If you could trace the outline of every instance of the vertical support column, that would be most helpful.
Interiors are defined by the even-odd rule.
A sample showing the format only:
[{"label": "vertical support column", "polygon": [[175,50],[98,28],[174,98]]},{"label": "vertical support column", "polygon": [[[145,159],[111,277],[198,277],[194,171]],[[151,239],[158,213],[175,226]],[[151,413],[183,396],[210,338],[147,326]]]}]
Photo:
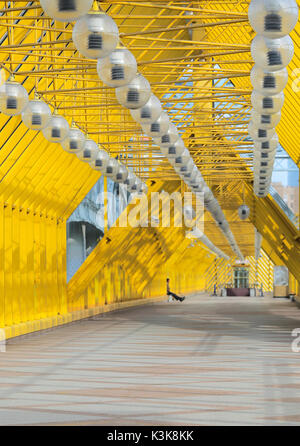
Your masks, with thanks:
[{"label": "vertical support column", "polygon": [[[39,211],[34,211],[33,217],[34,235],[33,247],[34,261],[34,306],[36,317],[36,319],[41,319],[50,316],[48,312],[49,299],[51,294],[51,267],[50,263],[49,252],[45,253],[41,257],[41,241],[44,236],[43,231],[45,228],[45,248],[47,245],[47,236],[48,230],[46,220],[42,217],[42,213]],[[42,286],[42,277],[41,270],[45,271],[45,277],[46,281],[44,286]],[[45,258],[45,270],[42,263]]]},{"label": "vertical support column", "polygon": [[20,287],[20,222],[19,213],[18,209],[14,206],[12,210],[12,276],[13,280],[12,295],[12,305],[13,323],[18,325],[21,321],[20,312],[20,305],[22,297],[22,291]]},{"label": "vertical support column", "polygon": [[58,261],[57,265],[58,269],[58,279],[59,301],[59,314],[66,314],[68,310],[67,307],[67,297],[66,286],[67,282],[66,265],[67,265],[66,260],[66,244],[67,240],[66,229],[66,222],[58,220],[57,225],[57,245]]},{"label": "vertical support column", "polygon": [[5,304],[5,298],[4,277],[4,206],[1,197],[0,202],[0,327],[2,327],[3,328],[5,324],[4,320]]},{"label": "vertical support column", "polygon": [[299,178],[298,193],[299,197],[298,195],[299,202],[298,217],[298,228],[300,232],[300,167],[299,169]]},{"label": "vertical support column", "polygon": [[5,321],[5,325],[8,326],[13,325],[12,302],[13,274],[12,276],[12,211],[11,206],[8,204],[4,206],[4,256],[4,276],[5,298],[4,315]]},{"label": "vertical support column", "polygon": [[31,210],[24,209],[26,225],[26,257],[27,257],[25,266],[27,273],[27,284],[26,305],[28,312],[28,320],[30,321],[38,319],[38,316],[35,311],[34,300],[34,250],[33,246],[34,242],[34,233],[33,214]]}]

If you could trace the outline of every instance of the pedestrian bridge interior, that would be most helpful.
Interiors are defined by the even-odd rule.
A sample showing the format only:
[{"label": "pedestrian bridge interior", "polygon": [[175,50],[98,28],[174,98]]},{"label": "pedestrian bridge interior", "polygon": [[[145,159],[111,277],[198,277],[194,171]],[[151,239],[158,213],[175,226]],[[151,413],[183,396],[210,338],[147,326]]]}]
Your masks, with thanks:
[{"label": "pedestrian bridge interior", "polygon": [[[267,323],[276,326],[282,335],[278,342],[286,342],[284,327],[297,328],[287,320],[293,317],[296,325],[300,314],[296,304],[300,299],[300,245],[299,212],[290,209],[286,199],[272,188],[263,198],[256,192],[254,144],[247,130],[251,118],[253,86],[249,75],[254,63],[251,51],[251,43],[256,34],[248,18],[249,0],[219,1],[111,0],[89,2],[95,14],[103,12],[113,19],[119,30],[119,48],[127,48],[135,57],[138,72],[148,80],[152,91],[175,126],[194,163],[220,206],[232,236],[231,242],[205,205],[202,231],[211,244],[204,243],[204,238],[190,238],[188,225],[165,227],[161,224],[135,227],[121,227],[117,224],[123,212],[134,208],[134,194],[75,154],[63,149],[63,145],[46,139],[45,132],[27,128],[21,114],[0,113],[0,329],[12,349],[6,365],[4,355],[0,359],[5,381],[8,367],[14,367],[14,355],[26,355],[33,346],[31,361],[42,361],[37,352],[45,346],[61,358],[65,353],[54,348],[63,333],[69,345],[76,336],[75,348],[84,349],[91,355],[101,335],[101,323],[111,339],[125,336],[144,324],[161,333],[159,349],[164,354],[164,339],[170,346],[170,356],[178,354],[179,373],[184,374],[183,348],[198,349],[189,329],[198,334],[196,315],[207,328],[209,318],[214,318],[214,329],[219,329],[218,321],[222,319],[230,335],[236,330],[251,341],[247,348],[254,347],[254,331],[260,329],[250,314],[265,314]],[[23,85],[31,100],[39,99],[49,106],[52,114],[64,117],[71,128],[77,128],[142,181],[148,199],[154,192],[183,194],[192,191],[160,148],[116,97],[115,90],[99,79],[97,59],[84,57],[74,44],[74,22],[55,20],[43,8],[47,1],[0,1],[0,56],[1,84],[11,81]],[[276,129],[279,140],[278,156],[283,153],[298,177],[300,164],[300,104],[299,87],[300,29],[299,21],[290,34],[294,44],[294,56],[288,66],[288,78],[280,121]],[[287,273],[286,288],[296,302],[272,300],[274,290],[274,271],[280,268]],[[174,292],[187,297],[186,302],[165,304],[167,276]],[[254,289],[255,297],[225,297],[224,289]],[[124,404],[124,412],[119,414],[119,423],[140,422],[135,415],[130,418]],[[214,340],[201,333],[201,352],[208,351]],[[130,357],[139,354],[139,347],[129,343],[125,349]],[[245,383],[249,377],[244,365],[240,364],[243,382],[240,392],[246,392]],[[151,351],[151,341],[147,330],[141,332],[141,340]],[[296,417],[281,419],[286,422],[300,421],[292,406],[286,412]],[[196,356],[189,375],[190,382],[196,383]],[[142,399],[142,377],[138,376],[139,387],[135,389],[135,396]],[[214,376],[216,364],[207,356],[207,368]],[[108,315],[110,311],[136,307],[118,316]],[[110,323],[124,325],[127,333],[114,331]],[[243,204],[250,210],[244,220],[238,212]],[[149,221],[149,210],[141,210],[140,221]],[[39,422],[58,422],[54,414],[48,418],[39,417]],[[160,422],[155,416],[145,414],[144,422]],[[97,420],[87,415],[78,419],[82,424]],[[151,373],[145,351],[143,361],[146,374]],[[172,345],[172,336],[179,342],[180,353]],[[81,328],[85,337],[85,344],[79,345]],[[280,414],[274,413],[268,421],[275,423]],[[39,338],[18,338],[38,332]],[[242,403],[237,395],[232,406],[237,407]],[[224,377],[229,379],[230,372],[224,365]],[[159,374],[161,359],[156,358],[155,363]],[[165,417],[166,422],[177,422],[175,417]],[[111,192],[101,202],[101,192]],[[186,416],[186,422],[196,422],[196,418]],[[113,411],[104,420],[112,423]],[[219,422],[230,423],[225,414]],[[248,315],[242,310],[246,298]],[[112,360],[117,361],[122,353],[121,349]],[[177,330],[183,330],[181,345]],[[275,391],[269,398],[281,398]],[[108,358],[104,374],[109,374]],[[50,394],[51,382],[44,387]],[[104,350],[109,357],[109,348],[105,343]],[[213,404],[210,393],[206,403]],[[236,322],[229,321],[231,311]],[[37,372],[28,368],[28,376]],[[268,301],[261,304],[262,294]]]}]

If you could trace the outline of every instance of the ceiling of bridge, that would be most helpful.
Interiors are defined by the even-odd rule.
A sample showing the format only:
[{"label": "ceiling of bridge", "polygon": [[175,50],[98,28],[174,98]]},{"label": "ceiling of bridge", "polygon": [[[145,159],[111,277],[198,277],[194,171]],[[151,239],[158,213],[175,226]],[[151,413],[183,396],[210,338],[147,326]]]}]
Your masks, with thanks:
[{"label": "ceiling of bridge", "polygon": [[[244,181],[252,181],[252,158],[251,143],[245,140],[249,118],[251,86],[249,76],[251,65],[250,43],[253,36],[247,13],[249,0],[213,1],[200,0],[193,2],[156,0],[114,1],[98,3],[118,24],[122,42],[136,57],[140,72],[148,78],[153,90],[180,129],[186,144],[209,185],[215,189],[238,243],[246,255],[253,254],[253,226],[243,223],[243,230],[237,216],[237,204]],[[23,83],[32,97],[35,89],[45,101],[98,142],[112,155],[119,155],[125,163],[144,179],[178,179],[177,175],[155,145],[144,135],[129,113],[116,102],[114,90],[104,86],[98,77],[95,60],[87,60],[76,51],[72,41],[72,25],[53,21],[44,14],[38,1],[19,1],[0,1],[0,62],[7,75],[13,73],[17,81]],[[1,182],[16,180],[19,187],[12,194],[14,200],[22,197],[29,181],[32,188],[30,203],[37,203],[37,194],[43,191],[45,200],[50,189],[53,203],[59,201],[59,215],[69,215],[99,177],[88,167],[24,127],[19,119],[0,116],[0,124],[3,134],[0,162]],[[289,68],[290,76],[282,122],[278,128],[281,143],[296,163],[300,165],[299,132],[299,93],[292,91],[295,84],[295,70],[299,64],[299,22],[292,36],[295,43],[295,56]],[[229,254],[230,250],[224,238],[208,218],[207,235]],[[40,190],[41,182],[46,188]],[[36,159],[34,166],[32,159],[35,155]],[[58,185],[59,172],[62,177]]]}]

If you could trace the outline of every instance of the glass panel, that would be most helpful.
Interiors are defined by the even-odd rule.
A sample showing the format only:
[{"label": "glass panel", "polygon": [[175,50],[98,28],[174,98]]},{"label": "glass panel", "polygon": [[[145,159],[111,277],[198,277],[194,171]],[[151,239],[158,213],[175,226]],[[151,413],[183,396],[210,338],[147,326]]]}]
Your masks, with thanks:
[{"label": "glass panel", "polygon": [[274,166],[272,181],[272,185],[271,194],[276,201],[293,223],[299,228],[299,170],[297,166],[289,156],[285,150],[280,146],[278,149]]},{"label": "glass panel", "polygon": [[[105,231],[104,216],[105,218],[104,203],[104,177],[101,177],[70,217],[67,223],[67,280],[69,281],[91,253],[104,236]],[[107,178],[107,228],[109,230],[129,203],[130,197],[125,186],[117,183]]]},{"label": "glass panel", "polygon": [[234,288],[249,288],[249,270],[246,268],[235,268],[234,271]]}]

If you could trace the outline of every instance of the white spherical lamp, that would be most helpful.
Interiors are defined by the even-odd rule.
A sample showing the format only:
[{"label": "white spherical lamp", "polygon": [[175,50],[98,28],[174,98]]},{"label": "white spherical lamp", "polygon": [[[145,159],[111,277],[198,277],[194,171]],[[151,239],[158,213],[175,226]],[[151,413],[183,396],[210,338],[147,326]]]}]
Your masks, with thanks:
[{"label": "white spherical lamp", "polygon": [[138,177],[136,177],[134,182],[133,184],[128,186],[127,188],[130,193],[135,193],[139,192],[140,188],[141,188],[142,182]]},{"label": "white spherical lamp", "polygon": [[134,120],[142,125],[145,124],[150,124],[156,121],[160,116],[162,112],[162,108],[161,104],[159,100],[156,96],[152,94],[150,98],[144,106],[138,109],[132,110],[130,110],[131,115]]},{"label": "white spherical lamp", "polygon": [[22,113],[22,120],[25,125],[30,129],[34,130],[39,131],[45,128],[49,124],[52,114],[49,106],[44,102],[38,99],[30,101]]},{"label": "white spherical lamp", "polygon": [[151,87],[148,81],[145,77],[140,74],[138,74],[130,83],[124,86],[116,88],[116,97],[119,103],[126,108],[131,109],[138,109],[144,106],[150,98],[151,94]]},{"label": "white spherical lamp", "polygon": [[190,158],[185,165],[177,166],[179,167],[174,166],[174,170],[179,174],[184,181],[185,181],[187,176],[189,177],[188,173],[189,174],[190,174],[194,166],[194,163],[192,159]]},{"label": "white spherical lamp", "polygon": [[158,119],[154,122],[150,124],[143,124],[142,128],[145,134],[155,139],[167,133],[168,129],[169,129],[170,123],[169,117],[167,113],[163,112]]},{"label": "white spherical lamp", "polygon": [[29,100],[27,91],[22,85],[18,83],[13,80],[9,80],[0,86],[0,111],[6,115],[11,116],[19,115],[23,112],[27,105]]},{"label": "white spherical lamp", "polygon": [[264,142],[268,141],[274,136],[276,132],[275,129],[266,129],[258,128],[254,126],[253,122],[250,122],[248,127],[248,131],[250,136],[253,140],[255,142]]},{"label": "white spherical lamp", "polygon": [[99,147],[97,143],[91,139],[86,139],[84,146],[84,147],[80,152],[76,153],[77,157],[82,161],[88,163],[95,161],[98,155],[99,151]]},{"label": "white spherical lamp", "polygon": [[261,165],[262,162],[268,162],[270,166],[272,162],[273,164],[276,155],[276,151],[271,152],[267,151],[269,152],[255,152],[254,163],[256,165]]},{"label": "white spherical lamp", "polygon": [[242,204],[244,205],[240,206],[238,211],[240,219],[243,220],[247,220],[248,216],[249,217],[250,213],[250,209],[249,208],[246,204]]},{"label": "white spherical lamp", "polygon": [[117,173],[119,168],[119,164],[117,160],[113,158],[109,158],[109,159],[106,165],[104,172],[103,172],[106,177],[113,179],[116,175]]},{"label": "white spherical lamp", "polygon": [[254,159],[254,168],[259,169],[264,169],[268,171],[269,172],[273,170],[274,160],[275,159],[268,159],[264,160],[259,157]]},{"label": "white spherical lamp", "polygon": [[100,59],[107,56],[117,47],[119,40],[119,31],[116,24],[112,18],[101,11],[94,11],[94,10],[79,18],[75,24],[72,35],[74,44],[78,51],[87,58],[92,59]]},{"label": "white spherical lamp", "polygon": [[119,164],[117,173],[116,174],[112,179],[116,182],[119,183],[125,183],[126,180],[128,176],[128,171],[126,167],[122,164]]},{"label": "white spherical lamp", "polygon": [[205,182],[201,174],[197,168],[197,171],[191,177],[188,181],[188,183],[191,187],[196,186],[200,186],[200,188],[203,188],[205,186]]},{"label": "white spherical lamp", "polygon": [[138,193],[141,194],[147,194],[148,192],[148,186],[144,183],[143,182],[139,185],[138,189]]},{"label": "white spherical lamp", "polygon": [[251,26],[257,33],[273,39],[280,38],[288,34],[293,30],[297,23],[298,17],[298,7],[295,0],[252,0],[250,4],[248,13]]},{"label": "white spherical lamp", "polygon": [[128,171],[128,175],[124,183],[127,187],[128,188],[132,187],[135,183],[136,179],[136,175],[130,171]]},{"label": "white spherical lamp", "polygon": [[43,134],[46,140],[53,143],[62,143],[67,136],[68,136],[70,128],[68,123],[65,118],[59,115],[55,114],[53,114],[48,124],[42,131]]},{"label": "white spherical lamp", "polygon": [[160,147],[160,149],[164,156],[165,156],[170,159],[179,157],[184,151],[186,149],[183,140],[180,138],[173,144],[167,147]]},{"label": "white spherical lamp", "polygon": [[[189,170],[185,175],[185,181],[187,185],[194,184],[195,184],[197,176],[198,169],[197,168],[195,164],[193,164],[195,163],[191,164],[191,168]],[[191,162],[189,161],[186,163],[188,164]]]},{"label": "white spherical lamp", "polygon": [[174,144],[179,138],[180,137],[178,131],[176,127],[173,123],[170,123],[169,127],[167,132],[158,138],[154,138],[154,142],[161,147],[166,147],[166,148],[172,144]]},{"label": "white spherical lamp", "polygon": [[262,114],[272,114],[280,112],[284,104],[285,97],[283,92],[272,96],[266,96],[259,92],[254,90],[251,96],[252,105],[255,111]]},{"label": "white spherical lamp", "polygon": [[121,47],[117,47],[115,50],[110,53],[110,55],[102,59],[99,59],[97,65],[97,70],[99,77],[105,85],[115,88],[129,84],[135,77],[137,73],[137,63],[135,58],[132,53],[125,48]]},{"label": "white spherical lamp", "polygon": [[96,170],[104,174],[106,166],[109,160],[110,159],[108,154],[105,150],[101,149],[99,149],[98,152],[96,159],[93,160],[90,164],[91,167]]},{"label": "white spherical lamp", "polygon": [[184,151],[179,157],[175,158],[170,158],[170,162],[172,166],[180,168],[181,167],[185,165],[191,158],[191,157],[190,153],[188,149],[185,149]]},{"label": "white spherical lamp", "polygon": [[272,176],[273,167],[272,163],[270,166],[261,166],[257,164],[258,165],[254,165],[253,171],[254,175],[254,177],[268,178]]},{"label": "white spherical lamp", "polygon": [[288,36],[278,39],[268,39],[261,35],[257,35],[253,40],[251,46],[251,51],[252,57],[256,64],[264,70],[273,72],[280,70],[288,66],[292,59],[294,54],[294,47],[292,39]]},{"label": "white spherical lamp", "polygon": [[83,150],[85,145],[86,138],[82,131],[73,126],[72,125],[69,132],[67,137],[63,140],[61,144],[63,149],[67,152],[69,153],[76,154]]},{"label": "white spherical lamp", "polygon": [[195,169],[196,167],[193,160],[191,159],[180,169],[181,173],[183,176],[185,181],[189,180],[191,179],[193,174],[195,173]]},{"label": "white spherical lamp", "polygon": [[264,129],[272,129],[276,127],[279,123],[281,119],[281,112],[276,113],[272,114],[263,114],[259,113],[254,110],[251,111],[251,116],[254,127]]},{"label": "white spherical lamp", "polygon": [[267,96],[274,95],[279,93],[284,90],[287,84],[288,80],[288,72],[286,68],[275,72],[265,71],[256,64],[251,71],[250,76],[251,82],[254,89],[255,90]]},{"label": "white spherical lamp", "polygon": [[275,133],[268,141],[262,142],[254,142],[254,151],[257,152],[261,153],[262,152],[273,152],[277,150],[279,143],[279,139],[277,134]]},{"label": "white spherical lamp", "polygon": [[66,22],[72,22],[76,20],[80,17],[87,13],[91,8],[94,0],[40,0],[41,6],[47,15],[52,18],[59,21]]},{"label": "white spherical lamp", "polygon": [[193,193],[195,193],[199,194],[203,192],[203,186],[199,185],[191,185],[190,188]]}]

